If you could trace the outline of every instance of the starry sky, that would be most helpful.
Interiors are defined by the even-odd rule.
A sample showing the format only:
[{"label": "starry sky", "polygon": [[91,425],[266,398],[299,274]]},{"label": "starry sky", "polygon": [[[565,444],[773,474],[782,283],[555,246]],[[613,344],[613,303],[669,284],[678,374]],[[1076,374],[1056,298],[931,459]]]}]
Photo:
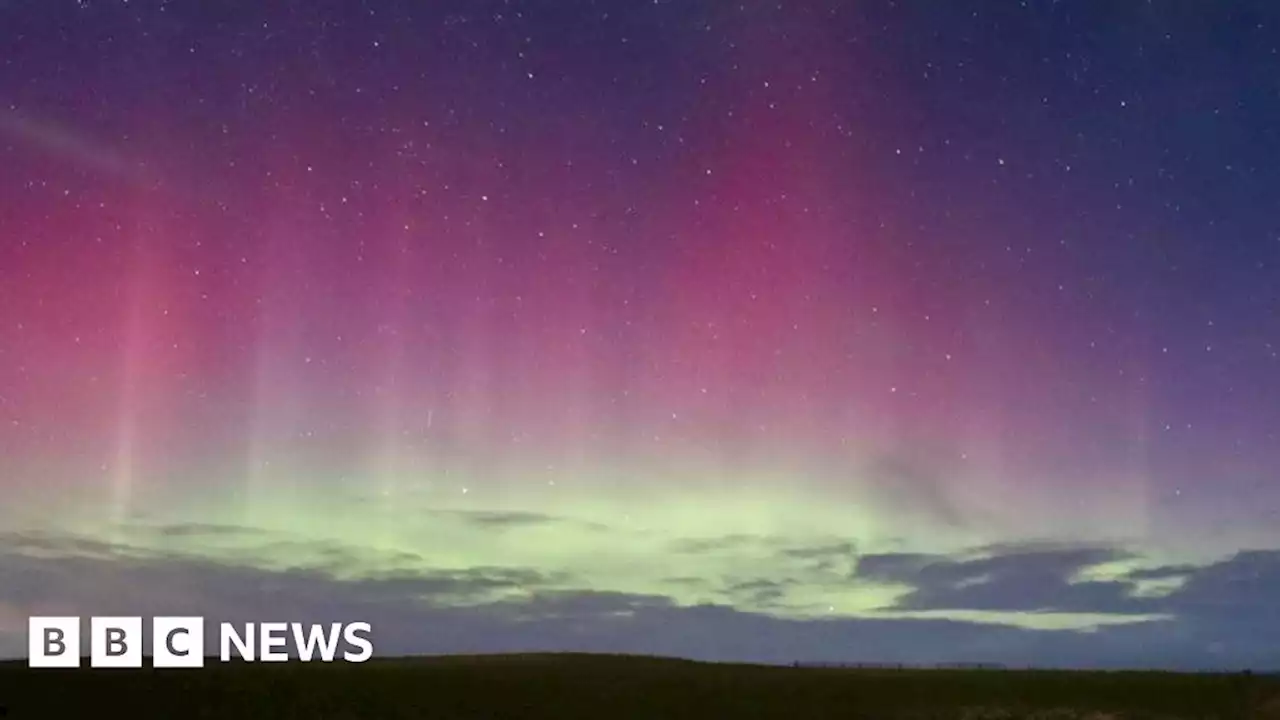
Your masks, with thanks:
[{"label": "starry sky", "polygon": [[0,5],[0,546],[0,654],[23,655],[28,614],[168,614],[371,622],[380,653],[601,649],[738,660],[961,661],[1198,667],[1280,664],[1280,353],[1280,7],[1262,1],[728,2],[585,0],[295,0],[268,4],[161,0],[14,0]]}]

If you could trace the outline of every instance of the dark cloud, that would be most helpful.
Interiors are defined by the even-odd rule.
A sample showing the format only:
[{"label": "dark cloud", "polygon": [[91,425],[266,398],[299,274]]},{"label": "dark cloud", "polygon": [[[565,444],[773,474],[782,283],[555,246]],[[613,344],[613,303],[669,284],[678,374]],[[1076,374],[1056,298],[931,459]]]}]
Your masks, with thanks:
[{"label": "dark cloud", "polygon": [[1110,543],[1095,542],[1068,541],[1045,539],[1047,540],[1024,540],[992,543],[974,549],[964,554],[970,557],[988,557],[1004,555],[1017,555],[1027,553],[1069,553],[1092,552],[1118,559],[1125,559],[1135,557],[1131,552]]},{"label": "dark cloud", "polygon": [[570,590],[551,590],[535,592],[526,598],[518,600],[508,600],[492,604],[491,609],[501,609],[509,617],[527,621],[542,621],[555,618],[588,623],[593,618],[631,616],[640,611],[677,607],[674,600],[666,596],[592,590],[579,588]]},{"label": "dark cloud", "polygon": [[[112,548],[100,543],[8,535],[0,557],[0,655],[24,655],[27,614],[201,615],[212,621],[371,622],[380,654],[414,654],[576,650],[659,654],[712,660],[894,662],[1000,662],[1013,665],[1194,668],[1280,668],[1280,620],[1274,606],[1280,595],[1280,551],[1248,552],[1189,572],[1183,585],[1164,597],[1129,597],[1126,583],[1144,570],[1113,582],[1079,581],[1080,571],[1126,554],[1097,548],[1006,547],[1000,556],[869,555],[860,562],[859,575],[912,584],[904,608],[1039,610],[1047,607],[1080,612],[1160,612],[1170,619],[1100,627],[1091,631],[1041,630],[941,618],[885,618],[791,619],[717,605],[683,606],[667,596],[597,591],[568,576],[518,567],[407,570],[354,580],[317,568],[270,570]],[[721,581],[744,598],[767,600],[798,581],[781,577]]]},{"label": "dark cloud", "polygon": [[1186,564],[1182,565],[1170,565],[1137,569],[1127,574],[1128,578],[1135,581],[1154,580],[1170,580],[1184,578],[1197,572],[1200,568],[1194,565]]},{"label": "dark cloud", "polygon": [[119,543],[112,543],[94,539],[37,532],[8,532],[0,534],[0,548],[8,548],[15,552],[20,552],[28,556],[39,556],[45,554],[56,556],[111,557],[126,555],[146,554],[146,550]]},{"label": "dark cloud", "polygon": [[379,494],[359,493],[350,493],[345,495],[347,501],[357,505],[379,507],[383,509],[404,509],[406,503],[421,504],[413,509],[422,517],[462,523],[491,531],[520,530],[551,526],[568,526],[599,532],[609,532],[616,529],[606,524],[558,514],[518,510],[491,510],[445,509],[429,506],[427,498],[421,497],[388,497]]},{"label": "dark cloud", "polygon": [[735,534],[709,538],[693,538],[677,540],[670,545],[670,549],[674,552],[693,554],[711,553],[729,551],[736,551],[746,548],[759,548],[768,546],[775,540],[765,536],[746,534]]},{"label": "dark cloud", "polygon": [[560,522],[560,518],[541,513],[511,511],[505,512],[483,511],[454,511],[455,514],[475,524],[496,527],[515,527],[546,524]]},{"label": "dark cloud", "polygon": [[1166,598],[1166,603],[1180,611],[1193,611],[1198,614],[1236,613],[1243,605],[1254,611],[1267,611],[1275,618],[1275,610],[1280,604],[1280,550],[1242,551],[1227,560],[1201,568],[1187,575],[1184,584]]},{"label": "dark cloud", "polygon": [[570,575],[562,573],[545,573],[525,568],[478,567],[461,570],[404,571],[360,579],[360,583],[375,593],[413,599],[422,603],[444,605],[472,604],[490,601],[513,593],[532,594],[560,586],[570,581]]},{"label": "dark cloud", "polygon": [[1178,633],[1197,639],[1206,650],[1226,661],[1238,658],[1242,664],[1267,667],[1280,667],[1280,550],[1245,551],[1187,574],[1182,584],[1156,601],[1159,606],[1179,620]]},{"label": "dark cloud", "polygon": [[[1205,566],[1176,565],[1134,569],[1109,580],[1080,579],[1082,572],[1110,562],[1134,559],[1130,553],[1122,549],[1041,544],[992,546],[977,555],[879,554],[860,557],[857,570],[859,579],[906,585],[911,589],[891,608],[897,611],[998,611],[1018,613],[1050,612],[1120,616],[1161,616],[1169,620],[1109,627],[1088,633],[1099,652],[1120,653],[1120,646],[1112,648],[1110,641],[1134,635],[1152,651],[1172,645],[1170,657],[1198,656],[1210,665],[1227,664],[1280,667],[1280,550],[1247,551]],[[1138,593],[1141,581],[1179,579],[1183,582],[1157,596]],[[1160,635],[1147,631],[1160,627]]]},{"label": "dark cloud", "polygon": [[215,536],[230,537],[248,537],[266,535],[265,531],[244,526],[235,525],[204,523],[186,523],[182,524],[168,524],[151,527],[146,529],[164,537],[179,538],[193,537],[204,538]]},{"label": "dark cloud", "polygon": [[784,605],[788,592],[799,583],[793,579],[772,580],[768,579],[753,579],[728,583],[726,590],[728,595],[742,604],[756,608],[779,607]]},{"label": "dark cloud", "polygon": [[947,556],[915,553],[870,553],[858,556],[855,570],[858,578],[879,582],[898,584],[912,584],[916,582],[919,574],[927,568],[935,564],[951,562]]},{"label": "dark cloud", "polygon": [[855,543],[848,541],[842,541],[825,544],[810,546],[789,547],[781,550],[779,554],[785,557],[806,560],[824,560],[834,557],[847,558],[852,556],[858,551]]},{"label": "dark cloud", "polygon": [[432,510],[433,514],[452,517],[466,523],[484,527],[489,530],[520,529],[554,525],[569,525],[584,529],[600,532],[611,531],[610,527],[604,524],[553,514],[524,511],[441,510]]},{"label": "dark cloud", "polygon": [[804,546],[795,546],[782,548],[778,554],[784,560],[797,563],[807,569],[846,578],[850,576],[857,561],[857,547],[855,543],[847,541],[834,542]]},{"label": "dark cloud", "polygon": [[[964,649],[1001,637],[1022,637],[1026,631],[947,621],[789,621],[716,606],[681,607],[668,597],[581,590],[533,592],[528,597],[461,606],[421,601],[425,594],[456,595],[459,583],[471,582],[481,591],[493,585],[495,579],[482,573],[470,578],[400,578],[389,581],[340,581],[317,571],[269,571],[174,559],[145,562],[80,558],[38,559],[9,554],[0,556],[0,571],[10,578],[15,567],[39,568],[39,576],[23,575],[19,586],[33,581],[39,586],[17,597],[14,583],[0,589],[0,601],[26,615],[51,609],[79,615],[199,615],[214,623],[282,620],[303,622],[368,621],[374,626],[374,641],[382,654],[417,654],[563,650],[645,653],[706,659],[787,662],[797,659],[882,659],[905,662],[929,662],[941,647],[947,656],[962,659]],[[24,629],[12,626],[0,635],[0,650],[11,656],[24,653]]]},{"label": "dark cloud", "polygon": [[1129,580],[1081,580],[1079,575],[1089,568],[1132,557],[1126,552],[1112,548],[1041,546],[987,548],[986,553],[973,558],[915,554],[886,554],[865,556],[859,559],[857,576],[862,579],[909,585],[913,589],[896,602],[895,610],[965,610],[1021,612],[1095,613],[1125,615],[1158,613],[1154,600],[1134,596],[1135,585]]},{"label": "dark cloud", "polygon": [[805,569],[821,572],[848,574],[856,557],[856,545],[850,541],[839,539],[799,542],[793,537],[770,535],[732,534],[718,537],[683,539],[672,542],[668,548],[673,552],[695,555],[699,554],[736,553],[746,552],[779,559]]}]

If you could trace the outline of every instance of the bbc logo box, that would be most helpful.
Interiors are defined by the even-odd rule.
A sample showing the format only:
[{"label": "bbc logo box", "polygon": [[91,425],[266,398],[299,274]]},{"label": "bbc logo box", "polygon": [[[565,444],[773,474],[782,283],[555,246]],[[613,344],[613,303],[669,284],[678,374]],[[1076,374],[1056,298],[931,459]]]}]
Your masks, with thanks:
[{"label": "bbc logo box", "polygon": [[[89,622],[89,657],[91,667],[114,668],[137,668],[143,666],[143,619],[139,617],[90,617]],[[64,616],[60,617],[29,617],[28,648],[29,666],[35,668],[74,668],[80,666],[82,650],[81,618]],[[151,653],[153,667],[199,668],[204,664],[204,619],[199,617],[155,617],[152,622]]]},{"label": "bbc logo box", "polygon": [[[240,661],[287,662],[291,660],[333,662],[339,657],[345,662],[362,663],[373,655],[370,624],[365,622],[320,624],[274,622],[246,623],[239,626],[224,622],[218,626],[219,661],[231,662],[236,655]],[[89,666],[97,668],[141,668],[144,663],[144,631],[142,617],[90,617],[88,625]],[[202,668],[205,662],[205,620],[200,617],[154,617],[150,626],[150,648],[151,666],[159,668]],[[75,668],[80,666],[82,652],[81,617],[30,617],[29,621],[28,664],[34,668]]]}]

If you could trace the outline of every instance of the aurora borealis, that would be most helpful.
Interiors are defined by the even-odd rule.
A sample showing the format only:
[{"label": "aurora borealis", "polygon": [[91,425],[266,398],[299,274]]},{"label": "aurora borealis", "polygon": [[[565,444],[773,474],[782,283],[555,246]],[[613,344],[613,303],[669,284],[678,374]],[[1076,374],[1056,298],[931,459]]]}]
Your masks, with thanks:
[{"label": "aurora borealis", "polygon": [[257,619],[264,613],[372,621],[381,651],[414,652],[545,649],[662,652],[727,659],[1002,660],[1031,663],[1195,665],[1280,663],[1280,491],[1280,92],[1280,11],[1265,2],[801,2],[797,3],[348,1],[253,3],[26,0],[0,6],[0,528],[0,652],[22,653],[27,614],[189,613]]}]

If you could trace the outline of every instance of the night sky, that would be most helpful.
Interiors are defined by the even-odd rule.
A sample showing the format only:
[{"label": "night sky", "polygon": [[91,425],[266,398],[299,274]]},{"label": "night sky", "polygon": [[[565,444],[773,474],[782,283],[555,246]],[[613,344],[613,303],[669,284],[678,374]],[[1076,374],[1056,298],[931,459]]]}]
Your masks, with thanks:
[{"label": "night sky", "polygon": [[272,3],[141,0],[10,0],[0,11],[0,655],[24,655],[28,614],[201,614],[214,619],[371,621],[380,653],[601,649],[741,660],[985,661],[1075,665],[1280,666],[1280,45],[1280,6],[1266,0],[826,2],[296,0]]}]

